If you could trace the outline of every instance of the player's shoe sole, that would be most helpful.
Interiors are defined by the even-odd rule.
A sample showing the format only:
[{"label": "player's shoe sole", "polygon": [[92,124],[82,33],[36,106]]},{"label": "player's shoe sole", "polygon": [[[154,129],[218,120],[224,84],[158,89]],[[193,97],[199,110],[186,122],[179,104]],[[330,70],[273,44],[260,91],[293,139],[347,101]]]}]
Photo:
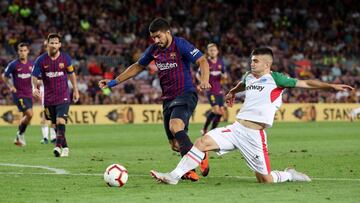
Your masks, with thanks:
[{"label": "player's shoe sole", "polygon": [[54,156],[56,157],[60,157],[61,153],[61,148],[59,147],[55,147],[53,150]]},{"label": "player's shoe sole", "polygon": [[168,184],[175,185],[179,182],[178,181],[177,179],[171,177],[169,173],[162,173],[152,170],[151,169],[150,174],[157,182]]},{"label": "player's shoe sole", "polygon": [[206,177],[209,173],[210,169],[209,164],[209,152],[205,152],[205,156],[201,163],[200,164],[200,171],[203,177]]},{"label": "player's shoe sole", "polygon": [[181,177],[181,179],[185,180],[189,180],[193,182],[199,181],[200,177],[198,175],[195,171],[190,171],[188,172]]}]

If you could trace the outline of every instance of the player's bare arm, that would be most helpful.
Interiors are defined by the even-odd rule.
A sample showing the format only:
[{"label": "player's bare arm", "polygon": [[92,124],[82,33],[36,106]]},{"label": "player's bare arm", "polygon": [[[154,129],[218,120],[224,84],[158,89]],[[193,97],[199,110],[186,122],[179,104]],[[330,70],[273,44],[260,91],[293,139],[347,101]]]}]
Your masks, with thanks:
[{"label": "player's bare arm", "polygon": [[135,76],[144,70],[144,67],[137,62],[128,67],[126,70],[113,80],[107,80],[107,79],[99,81],[98,86],[103,89],[104,88],[116,86],[116,85],[121,83]]},{"label": "player's bare arm", "polygon": [[37,78],[33,76],[32,77],[32,92],[35,99],[39,99],[41,98],[40,91],[38,88],[38,78]]},{"label": "player's bare arm", "polygon": [[8,87],[12,93],[16,93],[17,91],[15,87],[11,84],[9,78],[6,77],[5,74],[2,74],[2,79]]},{"label": "player's bare arm", "polygon": [[298,80],[296,84],[296,87],[300,88],[313,89],[325,89],[329,90],[333,89],[337,91],[340,91],[353,90],[354,88],[348,85],[342,84],[332,84],[323,82],[316,80]]},{"label": "player's bare arm", "polygon": [[71,83],[72,83],[73,89],[73,102],[76,103],[79,99],[79,91],[77,86],[77,82],[76,75],[77,74],[74,73],[70,74],[69,78]]},{"label": "player's bare arm", "polygon": [[245,90],[245,83],[244,85],[243,81],[240,81],[239,83],[226,94],[225,99],[226,102],[229,107],[232,107],[235,99],[235,94],[239,92],[241,92]]},{"label": "player's bare arm", "polygon": [[202,56],[198,59],[197,59],[196,63],[200,68],[201,73],[200,78],[200,88],[202,91],[207,90],[211,88],[211,86],[209,82],[209,76],[210,74],[209,65],[205,57],[203,56]]}]

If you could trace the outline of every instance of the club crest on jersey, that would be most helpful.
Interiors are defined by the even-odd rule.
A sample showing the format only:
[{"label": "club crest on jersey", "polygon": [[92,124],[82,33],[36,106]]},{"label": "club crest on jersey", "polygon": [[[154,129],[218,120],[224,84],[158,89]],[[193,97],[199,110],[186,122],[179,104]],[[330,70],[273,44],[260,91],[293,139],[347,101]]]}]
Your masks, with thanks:
[{"label": "club crest on jersey", "polygon": [[64,63],[59,63],[59,68],[62,69],[65,67]]},{"label": "club crest on jersey", "polygon": [[32,66],[29,66],[29,70],[31,71],[32,70]]},{"label": "club crest on jersey", "polygon": [[218,65],[218,69],[221,69],[222,66],[220,65]]},{"label": "club crest on jersey", "polygon": [[176,52],[171,52],[170,55],[171,60],[172,59],[176,59]]},{"label": "club crest on jersey", "polygon": [[266,78],[262,78],[261,80],[260,78],[260,83],[264,83],[268,80]]}]

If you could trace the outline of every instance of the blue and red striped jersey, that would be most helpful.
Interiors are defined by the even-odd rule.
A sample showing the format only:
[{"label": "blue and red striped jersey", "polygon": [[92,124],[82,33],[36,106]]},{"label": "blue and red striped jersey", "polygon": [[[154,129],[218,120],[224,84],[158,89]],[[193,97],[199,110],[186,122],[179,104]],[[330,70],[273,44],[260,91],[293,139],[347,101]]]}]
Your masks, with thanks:
[{"label": "blue and red striped jersey", "polygon": [[193,83],[191,73],[190,67],[190,63],[194,63],[203,55],[201,51],[195,47],[190,43],[184,39],[179,37],[173,37],[173,40],[171,44],[168,48],[163,49],[154,44],[148,47],[138,62],[141,66],[147,66],[153,59],[158,70],[158,76],[160,81],[160,85],[162,89],[162,99],[173,99],[182,94],[186,92],[193,91],[197,91]]},{"label": "blue and red striped jersey", "polygon": [[60,55],[54,60],[51,59],[47,52],[41,55],[36,59],[32,74],[33,76],[37,77],[43,81],[44,87],[44,106],[56,105],[66,103],[70,103],[70,91],[68,85],[68,74],[72,74],[74,71],[71,60],[70,56],[64,52],[60,52]]},{"label": "blue and red striped jersey", "polygon": [[209,83],[211,84],[211,88],[209,91],[211,94],[218,95],[222,94],[221,81],[221,77],[224,72],[225,74],[225,70],[223,62],[220,58],[217,58],[217,60],[214,64],[210,59],[208,59],[208,63],[210,68],[210,72]]},{"label": "blue and red striped jersey", "polygon": [[8,65],[5,70],[5,76],[9,78],[12,78],[14,87],[15,87],[17,91],[16,91],[15,95],[19,98],[32,98],[32,97],[31,74],[33,66],[33,62],[29,60],[24,64],[18,59],[16,59],[11,62]]}]

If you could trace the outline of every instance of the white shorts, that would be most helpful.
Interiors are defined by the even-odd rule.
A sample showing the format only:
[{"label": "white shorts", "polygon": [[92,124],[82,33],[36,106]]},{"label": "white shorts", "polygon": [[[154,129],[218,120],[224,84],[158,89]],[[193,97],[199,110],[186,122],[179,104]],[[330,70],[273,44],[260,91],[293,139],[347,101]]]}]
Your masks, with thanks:
[{"label": "white shorts", "polygon": [[238,149],[244,157],[246,161],[248,166],[254,171],[259,173],[267,175],[271,172],[267,146],[267,138],[266,134],[264,130],[255,130],[245,127],[239,123],[237,122],[232,124],[225,127],[217,128],[210,131],[207,134],[216,142],[220,149],[218,153],[220,155],[227,153],[236,149]]}]

